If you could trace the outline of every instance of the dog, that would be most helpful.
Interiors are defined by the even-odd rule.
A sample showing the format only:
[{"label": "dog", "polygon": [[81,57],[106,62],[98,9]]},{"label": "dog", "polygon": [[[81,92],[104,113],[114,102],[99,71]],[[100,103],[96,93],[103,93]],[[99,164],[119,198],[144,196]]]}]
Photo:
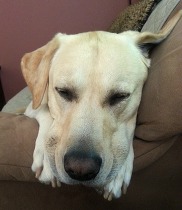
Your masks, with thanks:
[{"label": "dog", "polygon": [[141,98],[143,86],[147,78],[150,61],[148,57],[148,47],[152,44],[157,44],[164,40],[170,33],[182,15],[182,11],[179,11],[165,26],[160,32],[156,34],[148,32],[143,32],[129,31],[118,34],[100,31],[83,33],[74,35],[68,35],[59,33],[49,42],[44,46],[30,53],[25,54],[22,59],[21,64],[22,72],[26,82],[32,94],[32,101],[25,111],[25,115],[36,119],[39,124],[39,130],[35,145],[32,168],[35,173],[36,178],[42,182],[47,184],[51,183],[53,187],[61,186],[61,182],[68,184],[80,184],[93,187],[103,194],[105,199],[119,198],[123,192],[125,194],[132,175],[134,155],[133,146],[133,139],[136,122],[137,112]]}]

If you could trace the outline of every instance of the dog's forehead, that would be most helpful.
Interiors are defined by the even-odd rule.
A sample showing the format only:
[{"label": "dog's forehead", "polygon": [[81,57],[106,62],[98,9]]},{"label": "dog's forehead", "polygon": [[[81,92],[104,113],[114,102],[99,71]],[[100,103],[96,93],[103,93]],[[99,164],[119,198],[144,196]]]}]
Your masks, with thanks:
[{"label": "dog's forehead", "polygon": [[121,82],[125,83],[140,79],[142,76],[141,71],[144,66],[141,58],[142,56],[140,51],[132,40],[125,36],[121,34],[119,35],[106,32],[89,32],[76,35],[70,35],[63,37],[65,38],[60,37],[60,47],[55,55],[53,59],[52,65],[52,69],[55,80],[66,81],[70,81],[71,84],[75,81],[82,83],[80,84],[87,83],[89,79],[91,80],[99,80],[99,82],[108,85],[112,85],[114,83]]}]

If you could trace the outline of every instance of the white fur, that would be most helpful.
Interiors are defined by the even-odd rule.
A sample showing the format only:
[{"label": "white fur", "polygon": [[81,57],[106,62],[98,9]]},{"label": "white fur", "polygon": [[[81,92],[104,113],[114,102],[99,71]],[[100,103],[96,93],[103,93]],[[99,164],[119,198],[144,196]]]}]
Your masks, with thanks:
[{"label": "white fur", "polygon": [[[157,43],[162,40],[167,36],[181,16],[179,12],[172,21],[158,34],[131,32],[131,31],[120,34],[113,34],[106,32],[92,32],[75,35],[68,35],[58,34],[53,40],[43,47],[35,51],[24,56],[22,60],[22,68],[24,76],[33,94],[33,110],[31,102],[24,115],[37,119],[39,126],[39,132],[36,141],[33,159],[32,170],[36,173],[36,177],[42,182],[47,183],[52,183],[52,187],[60,186],[60,182],[64,182],[68,184],[79,184],[80,182],[71,179],[65,171],[63,161],[65,153],[71,148],[86,146],[95,151],[102,157],[102,164],[99,172],[95,178],[88,182],[82,182],[82,184],[92,186],[102,190],[105,198],[109,200],[120,197],[122,193],[125,193],[130,181],[132,175],[134,154],[133,151],[133,138],[135,127],[137,112],[141,97],[143,85],[147,77],[147,71],[151,61],[141,51],[138,46],[147,43]],[[109,104],[108,99],[113,91],[121,93],[129,93],[129,97],[112,106]],[[56,90],[56,88],[66,88],[74,90],[76,96],[70,101],[61,96]]]}]

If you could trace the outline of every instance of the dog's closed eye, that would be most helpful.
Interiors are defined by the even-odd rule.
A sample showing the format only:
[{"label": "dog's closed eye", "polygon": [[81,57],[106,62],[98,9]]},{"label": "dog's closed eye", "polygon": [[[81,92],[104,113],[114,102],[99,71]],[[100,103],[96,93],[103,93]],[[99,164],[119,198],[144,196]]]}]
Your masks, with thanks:
[{"label": "dog's closed eye", "polygon": [[111,95],[110,95],[108,99],[109,105],[112,106],[116,105],[122,101],[123,101],[129,97],[131,95],[128,93],[115,93]]},{"label": "dog's closed eye", "polygon": [[59,88],[57,87],[55,88],[59,95],[67,101],[71,102],[72,101],[76,99],[77,98],[75,92],[67,88]]}]

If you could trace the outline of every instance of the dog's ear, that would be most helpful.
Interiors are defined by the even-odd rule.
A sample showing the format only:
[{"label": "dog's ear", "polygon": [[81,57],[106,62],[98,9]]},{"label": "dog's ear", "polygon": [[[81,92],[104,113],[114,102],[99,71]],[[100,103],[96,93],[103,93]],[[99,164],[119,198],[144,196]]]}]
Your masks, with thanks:
[{"label": "dog's ear", "polygon": [[145,57],[148,57],[148,52],[151,48],[152,46],[157,44],[163,41],[171,32],[181,17],[182,15],[182,10],[180,10],[176,15],[172,17],[158,33],[145,32],[141,32],[131,31],[125,32],[123,33],[127,33],[128,37],[129,35],[139,47],[142,51]]},{"label": "dog's ear", "polygon": [[48,82],[49,69],[50,67],[51,61],[55,53],[59,46],[58,34],[53,39],[44,46],[32,52],[28,53],[24,55],[21,61],[21,67],[24,78],[32,94],[33,106],[34,109],[38,108],[40,105],[42,101]]}]

